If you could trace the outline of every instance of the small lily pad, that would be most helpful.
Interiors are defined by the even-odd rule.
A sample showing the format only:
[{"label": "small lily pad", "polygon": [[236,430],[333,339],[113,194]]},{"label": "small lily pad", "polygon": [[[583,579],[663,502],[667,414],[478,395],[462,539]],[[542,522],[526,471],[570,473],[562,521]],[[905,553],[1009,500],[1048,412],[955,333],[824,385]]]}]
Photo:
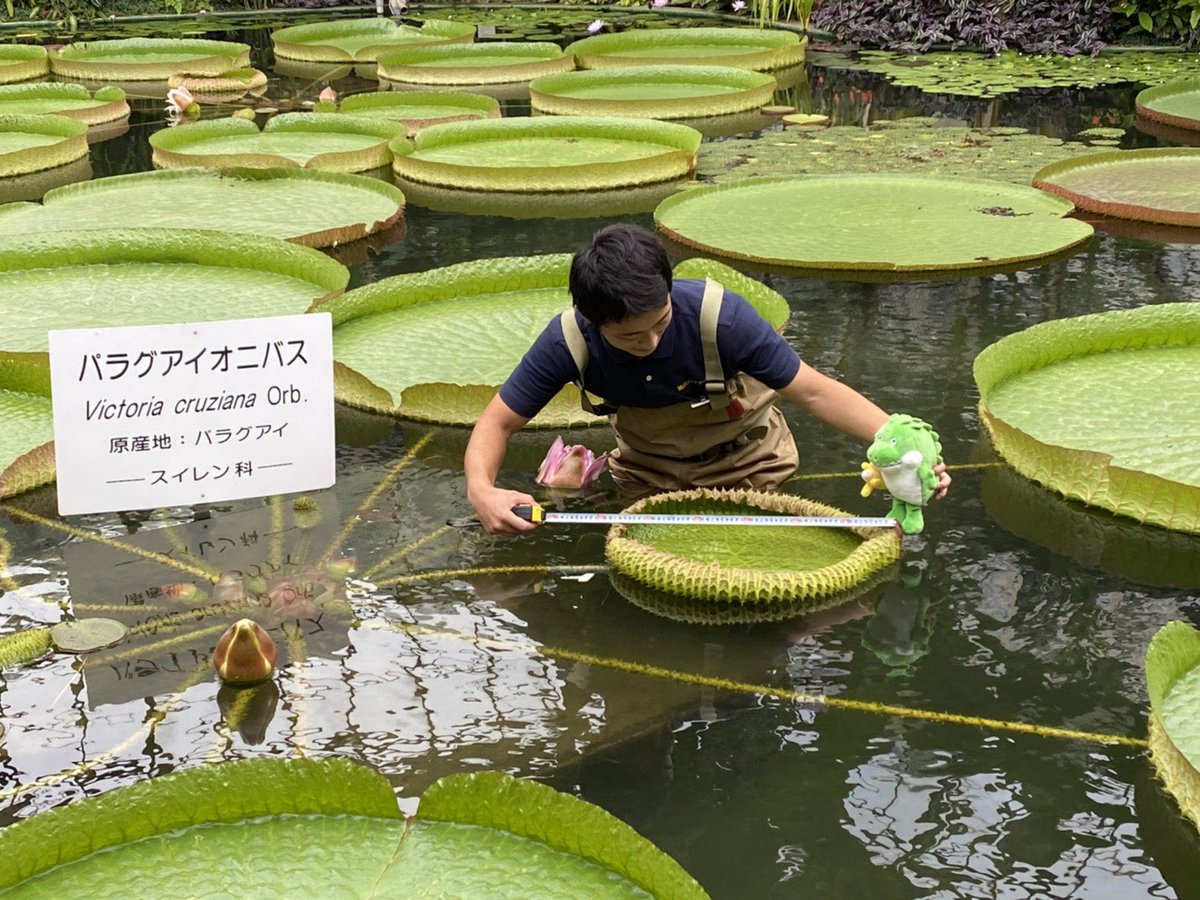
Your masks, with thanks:
[{"label": "small lily pad", "polygon": [[66,653],[87,653],[113,645],[121,641],[128,633],[128,628],[119,621],[99,617],[80,619],[60,623],[52,627],[50,631],[51,640],[58,651]]}]

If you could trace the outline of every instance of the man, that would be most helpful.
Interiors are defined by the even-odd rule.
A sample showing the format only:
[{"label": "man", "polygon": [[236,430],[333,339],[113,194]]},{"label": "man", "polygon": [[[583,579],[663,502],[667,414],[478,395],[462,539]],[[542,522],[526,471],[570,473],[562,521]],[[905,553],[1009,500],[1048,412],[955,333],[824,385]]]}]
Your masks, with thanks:
[{"label": "man", "polygon": [[[567,384],[578,384],[584,409],[608,415],[616,431],[617,447],[608,460],[615,480],[623,489],[645,492],[695,487],[775,489],[793,474],[799,462],[795,442],[774,400],[782,395],[831,427],[869,443],[888,414],[853,389],[810,368],[746,300],[711,281],[673,280],[667,255],[653,233],[629,224],[605,227],[573,258],[569,282],[574,308],[551,321],[482,414],[473,431],[464,457],[468,497],[487,531],[514,535],[536,527],[512,513],[514,505],[535,503],[531,495],[494,486],[510,438]],[[937,497],[944,495],[951,480],[940,466]]]}]

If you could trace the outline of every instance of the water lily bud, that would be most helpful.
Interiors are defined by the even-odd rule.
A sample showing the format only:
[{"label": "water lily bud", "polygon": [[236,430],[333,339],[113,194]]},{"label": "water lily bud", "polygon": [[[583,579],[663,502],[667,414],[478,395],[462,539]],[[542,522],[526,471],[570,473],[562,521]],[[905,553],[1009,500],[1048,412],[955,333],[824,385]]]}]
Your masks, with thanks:
[{"label": "water lily bud", "polygon": [[213,654],[213,663],[219,677],[228,684],[249,684],[270,678],[273,673],[277,654],[274,641],[260,625],[249,619],[241,619],[228,628],[218,641]]},{"label": "water lily bud", "polygon": [[608,454],[604,453],[597,458],[591,450],[581,445],[565,445],[561,436],[557,436],[540,467],[535,480],[538,484],[550,487],[571,488],[582,488],[594,484],[606,465]]},{"label": "water lily bud", "polygon": [[337,92],[331,86],[327,86],[318,93],[318,100],[323,102],[336,103],[338,98]]}]

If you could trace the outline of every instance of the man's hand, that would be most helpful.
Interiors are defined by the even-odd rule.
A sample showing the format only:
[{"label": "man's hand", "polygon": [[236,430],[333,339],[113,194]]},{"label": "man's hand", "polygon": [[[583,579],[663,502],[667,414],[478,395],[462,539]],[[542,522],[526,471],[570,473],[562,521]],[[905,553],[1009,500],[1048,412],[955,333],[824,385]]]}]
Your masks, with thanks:
[{"label": "man's hand", "polygon": [[521,492],[488,487],[475,491],[469,492],[468,497],[486,531],[492,534],[515,535],[530,531],[537,527],[535,523],[519,518],[513,511],[513,507],[520,505],[537,505],[537,501],[531,496]]},{"label": "man's hand", "polygon": [[939,500],[946,495],[952,482],[952,478],[948,473],[945,463],[940,463],[931,470],[939,478],[932,499]]}]

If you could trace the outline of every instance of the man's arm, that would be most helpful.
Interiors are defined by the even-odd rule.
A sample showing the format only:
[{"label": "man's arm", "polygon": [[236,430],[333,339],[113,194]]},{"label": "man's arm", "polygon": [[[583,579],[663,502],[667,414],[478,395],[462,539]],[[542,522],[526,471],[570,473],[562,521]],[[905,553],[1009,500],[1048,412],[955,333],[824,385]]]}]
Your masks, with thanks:
[{"label": "man's arm", "polygon": [[[804,409],[822,422],[844,433],[870,444],[875,434],[888,418],[888,413],[849,386],[818,372],[810,366],[802,363],[794,379],[778,391],[782,396]],[[933,467],[939,481],[933,499],[941,499],[947,492],[952,481],[943,463]]]},{"label": "man's arm", "polygon": [[530,420],[511,409],[497,394],[485,409],[472,431],[464,457],[464,464],[467,486],[467,496],[488,533],[513,535],[532,530],[536,525],[519,518],[511,510],[517,504],[536,504],[535,498],[525,493],[497,488],[495,482],[505,456],[509,438]]}]

